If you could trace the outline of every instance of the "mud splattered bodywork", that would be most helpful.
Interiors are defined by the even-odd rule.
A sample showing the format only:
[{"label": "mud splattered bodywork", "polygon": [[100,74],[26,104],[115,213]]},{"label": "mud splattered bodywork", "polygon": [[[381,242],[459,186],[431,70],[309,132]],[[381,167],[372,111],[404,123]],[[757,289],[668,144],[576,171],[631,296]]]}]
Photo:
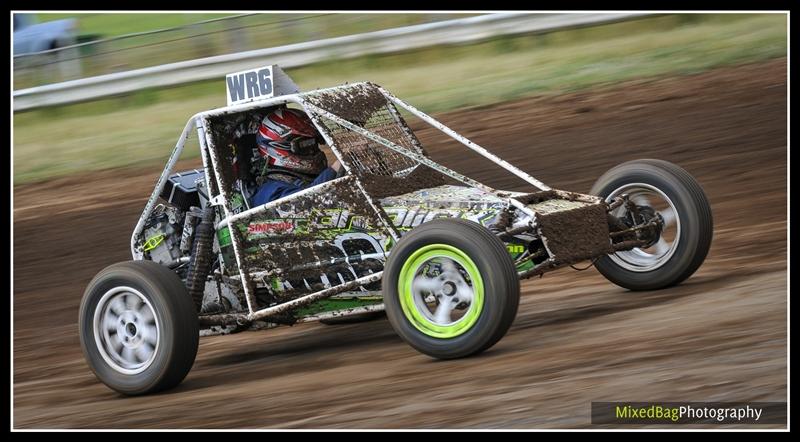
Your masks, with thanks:
[{"label": "mud splattered bodywork", "polygon": [[[219,307],[201,316],[203,324],[249,324],[261,319],[287,323],[322,312],[380,305],[380,278],[387,256],[402,235],[425,222],[444,217],[468,219],[484,226],[502,239],[515,262],[520,278],[615,251],[609,236],[608,204],[596,197],[554,190],[464,138],[372,83],[360,83],[287,96],[201,113],[191,119],[132,237],[132,251],[136,259],[152,259],[147,244],[157,232],[150,228],[145,235],[142,228],[152,225],[153,206],[192,126],[198,133],[205,170],[197,182],[198,191],[204,191],[198,210],[214,210],[214,240],[211,255],[202,260],[186,249],[175,261],[175,270],[193,272],[198,262],[211,263],[202,308],[216,299]],[[305,109],[333,154],[344,165],[345,176],[258,207],[251,207],[248,200],[260,166],[253,163],[252,140],[247,141],[261,117],[273,108],[289,105]],[[539,189],[529,194],[496,190],[430,160],[395,105],[400,106]],[[172,235],[188,223],[176,218]],[[634,235],[636,245],[644,242]]]},{"label": "mud splattered bodywork", "polygon": [[[289,201],[237,223],[244,240],[245,262],[257,285],[268,291],[273,302],[279,302],[346,282],[381,271],[394,242],[394,237],[363,199],[358,199],[353,176],[343,178],[301,198]],[[426,222],[439,218],[463,218],[479,223],[490,229],[501,229],[504,217],[509,211],[508,203],[478,190],[462,186],[445,185],[378,200],[378,204],[396,232],[400,235]],[[364,296],[373,296],[380,288],[380,283],[360,287]],[[511,247],[510,252],[517,255],[522,251],[520,247]],[[229,272],[236,272],[237,268],[225,268]]]},{"label": "mud splattered bodywork", "polygon": [[307,292],[312,292],[353,280],[381,270],[385,250],[392,237],[376,215],[375,211],[360,198],[353,176],[340,179],[302,197],[291,199],[268,210],[243,219],[237,224],[244,238],[245,264],[252,273],[258,275],[259,283],[270,290],[277,300]]}]

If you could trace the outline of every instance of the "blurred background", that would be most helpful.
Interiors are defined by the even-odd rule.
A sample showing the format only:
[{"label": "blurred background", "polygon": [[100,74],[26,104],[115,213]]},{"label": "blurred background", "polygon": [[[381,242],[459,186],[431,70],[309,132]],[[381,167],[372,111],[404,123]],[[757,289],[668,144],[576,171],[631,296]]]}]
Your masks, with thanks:
[{"label": "blurred background", "polygon": [[[196,112],[224,105],[224,72],[236,72],[238,65],[211,60],[219,68],[211,72],[177,68],[172,76],[141,73],[133,90],[120,83],[105,83],[93,100],[86,96],[101,86],[53,90],[64,82],[121,72],[140,73],[139,69],[287,45],[316,43],[314,52],[298,47],[245,59],[248,67],[278,62],[303,89],[367,80],[382,84],[425,111],[436,112],[515,99],[534,94],[554,94],[630,79],[701,72],[716,67],[780,57],[786,55],[786,17],[781,14],[660,14],[596,17],[567,14],[511,14],[489,23],[455,21],[469,16],[461,14],[119,14],[14,14],[15,184],[77,172],[164,159],[187,118]],[[399,34],[397,27],[449,22],[453,24]],[[352,35],[355,40],[323,44],[323,39]],[[37,26],[47,27],[46,31],[24,33]],[[389,35],[362,34],[389,29]],[[38,52],[25,52],[31,48],[45,49]],[[39,137],[45,127],[49,137]],[[37,87],[51,87],[43,94]]]},{"label": "blurred background", "polygon": [[[14,427],[392,427],[562,428],[588,426],[589,402],[604,400],[786,401],[787,59],[787,17],[786,13],[577,13],[573,14],[347,13],[168,13],[13,13],[14,353]],[[612,285],[592,270],[577,275],[569,268],[523,284],[523,301],[509,335],[484,356],[467,360],[431,362],[401,343],[385,321],[337,327],[309,324],[266,332],[204,338],[192,373],[176,391],[158,397],[122,399],[95,380],[82,358],[77,337],[77,308],[88,281],[104,266],[129,258],[129,235],[187,119],[197,112],[226,105],[224,74],[276,63],[304,90],[357,81],[373,81],[555,188],[584,192],[608,168],[634,158],[662,158],[686,168],[705,188],[714,210],[715,238],[705,264],[684,285],[660,292],[630,293]],[[430,128],[410,122],[434,159],[490,184],[498,175],[461,148],[441,143]],[[188,145],[177,168],[197,167],[199,150]]]}]

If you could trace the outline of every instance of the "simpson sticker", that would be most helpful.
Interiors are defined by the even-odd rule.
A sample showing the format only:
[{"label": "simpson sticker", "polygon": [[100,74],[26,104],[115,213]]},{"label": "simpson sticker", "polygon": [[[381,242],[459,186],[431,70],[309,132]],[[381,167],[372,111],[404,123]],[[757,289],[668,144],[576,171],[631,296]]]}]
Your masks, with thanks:
[{"label": "simpson sticker", "polygon": [[252,223],[248,225],[248,234],[282,233],[287,233],[293,230],[294,226],[291,222],[285,221],[280,221],[278,222],[268,222]]}]

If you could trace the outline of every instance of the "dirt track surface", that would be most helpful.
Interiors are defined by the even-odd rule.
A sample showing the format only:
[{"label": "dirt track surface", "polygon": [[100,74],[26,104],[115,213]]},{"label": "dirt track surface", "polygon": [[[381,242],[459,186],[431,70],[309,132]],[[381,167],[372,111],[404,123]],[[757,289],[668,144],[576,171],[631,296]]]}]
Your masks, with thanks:
[{"label": "dirt track surface", "polygon": [[[97,381],[82,358],[77,333],[78,305],[87,282],[104,266],[129,258],[129,236],[160,170],[153,169],[106,172],[15,188],[14,229],[14,427],[23,428],[281,427],[388,428],[446,427],[517,428],[589,427],[590,401],[786,401],[787,333],[787,144],[786,59],[761,64],[728,68],[695,76],[658,80],[553,97],[535,98],[442,115],[442,121],[556,188],[586,192],[605,169],[635,158],[660,158],[677,163],[697,177],[709,196],[715,219],[715,236],[709,257],[696,274],[681,286],[657,292],[630,293],[607,282],[593,269],[580,273],[567,268],[523,283],[523,296],[516,321],[501,343],[480,356],[456,361],[434,361],[402,343],[385,320],[335,327],[312,324],[202,339],[194,369],[177,389],[150,397],[124,398]],[[431,156],[477,178],[510,189],[517,181],[503,179],[457,147],[427,144]],[[431,131],[424,130],[421,139],[430,139]]]}]

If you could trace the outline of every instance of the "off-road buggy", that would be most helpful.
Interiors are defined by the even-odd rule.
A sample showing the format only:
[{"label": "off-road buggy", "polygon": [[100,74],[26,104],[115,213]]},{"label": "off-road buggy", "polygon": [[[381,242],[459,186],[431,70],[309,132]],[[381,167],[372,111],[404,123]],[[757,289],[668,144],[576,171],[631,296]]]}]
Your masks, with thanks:
[{"label": "off-road buggy", "polygon": [[[708,201],[698,183],[680,167],[657,159],[626,162],[601,176],[588,195],[551,188],[372,83],[357,83],[303,93],[275,66],[268,98],[199,113],[189,119],[131,237],[132,261],[115,264],[101,271],[87,287],[80,309],[80,339],[86,359],[98,378],[112,389],[132,396],[177,386],[188,373],[197,353],[199,336],[385,311],[393,328],[412,348],[436,358],[458,358],[482,352],[501,340],[514,320],[519,302],[520,280],[588,260],[611,282],[631,290],[655,290],[678,284],[696,271],[707,254],[712,236],[712,217]],[[301,107],[311,118],[332,154],[344,165],[344,176],[260,206],[249,207],[247,191],[259,166],[251,157],[254,137],[243,128],[277,106]],[[533,186],[529,193],[496,190],[431,160],[397,108],[432,125],[457,142]],[[190,131],[196,131],[204,169],[172,173]]]}]

